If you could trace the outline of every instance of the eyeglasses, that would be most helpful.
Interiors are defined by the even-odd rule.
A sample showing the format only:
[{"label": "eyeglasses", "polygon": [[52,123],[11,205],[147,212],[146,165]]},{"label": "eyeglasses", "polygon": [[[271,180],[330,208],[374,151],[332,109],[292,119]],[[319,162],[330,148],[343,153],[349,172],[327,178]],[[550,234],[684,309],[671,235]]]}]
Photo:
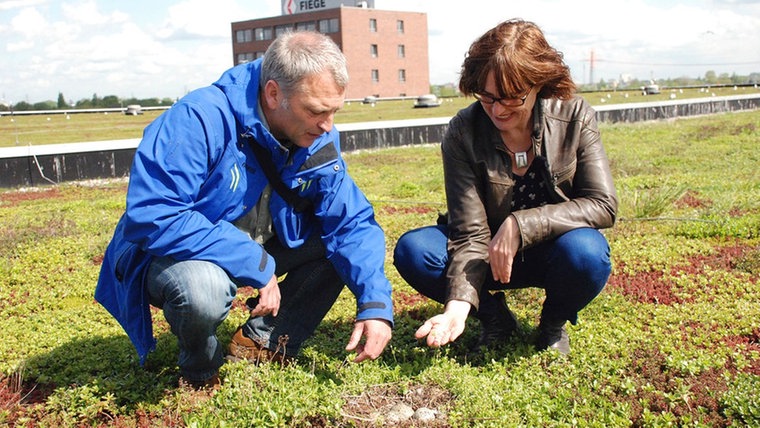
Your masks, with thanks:
[{"label": "eyeglasses", "polygon": [[503,106],[508,107],[518,107],[524,105],[525,101],[533,88],[531,85],[531,87],[524,96],[517,98],[504,97],[500,98],[495,97],[489,94],[473,93],[474,97],[483,103],[490,106],[497,102]]}]

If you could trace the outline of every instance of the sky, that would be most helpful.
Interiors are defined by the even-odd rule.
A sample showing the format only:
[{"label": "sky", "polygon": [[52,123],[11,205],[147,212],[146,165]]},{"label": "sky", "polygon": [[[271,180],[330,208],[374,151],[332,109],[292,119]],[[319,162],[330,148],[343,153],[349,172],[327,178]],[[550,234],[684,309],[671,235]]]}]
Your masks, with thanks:
[{"label": "sky", "polygon": [[[113,95],[123,98],[179,98],[193,89],[211,84],[232,65],[231,22],[281,15],[281,0],[0,0],[0,103],[56,101],[60,92],[68,102]],[[703,77],[707,71],[743,75],[760,71],[760,0],[388,0],[375,0],[376,9],[422,12],[427,13],[429,37],[429,63],[431,84],[456,83],[464,54],[475,38],[505,19],[522,18],[540,25],[550,43],[563,54],[577,83],[606,81],[628,76],[643,80],[682,77]]]}]

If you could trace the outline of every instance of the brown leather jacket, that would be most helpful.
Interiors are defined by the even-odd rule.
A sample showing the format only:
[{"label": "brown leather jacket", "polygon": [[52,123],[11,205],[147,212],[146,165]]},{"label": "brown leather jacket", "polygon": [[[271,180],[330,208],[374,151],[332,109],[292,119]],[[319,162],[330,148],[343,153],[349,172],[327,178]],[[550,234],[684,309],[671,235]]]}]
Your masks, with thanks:
[{"label": "brown leather jacket", "polygon": [[532,139],[536,155],[534,162],[540,162],[544,180],[550,190],[550,203],[542,207],[510,212],[513,185],[511,161],[498,132],[478,101],[461,111],[451,120],[442,144],[443,165],[449,218],[448,222],[449,236],[448,246],[449,262],[447,273],[447,300],[463,300],[478,308],[479,294],[486,275],[492,275],[488,263],[488,244],[510,213],[516,218],[521,236],[521,250],[554,238],[572,229],[587,227],[601,229],[613,226],[617,209],[617,199],[607,157],[601,141],[594,109],[579,96],[569,100],[539,99],[535,104],[533,114],[534,127]]}]

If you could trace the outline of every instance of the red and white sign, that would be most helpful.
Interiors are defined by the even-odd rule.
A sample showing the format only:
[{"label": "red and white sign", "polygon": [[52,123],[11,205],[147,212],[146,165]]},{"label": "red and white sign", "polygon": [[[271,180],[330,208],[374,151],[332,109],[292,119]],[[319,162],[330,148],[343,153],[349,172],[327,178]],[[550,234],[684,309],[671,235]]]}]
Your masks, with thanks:
[{"label": "red and white sign", "polygon": [[374,8],[374,0],[368,0],[364,1],[360,0],[282,0],[282,15],[289,15],[317,11],[321,10],[338,8],[342,6],[353,7],[361,7]]}]

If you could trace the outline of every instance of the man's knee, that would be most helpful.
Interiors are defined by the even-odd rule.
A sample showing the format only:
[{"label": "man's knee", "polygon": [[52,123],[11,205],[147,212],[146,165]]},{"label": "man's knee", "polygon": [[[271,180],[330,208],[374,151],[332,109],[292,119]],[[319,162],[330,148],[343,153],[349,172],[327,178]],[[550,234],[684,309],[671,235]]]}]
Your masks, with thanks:
[{"label": "man's knee", "polygon": [[152,275],[149,275],[149,290],[151,294],[151,299],[157,306],[162,307],[169,304],[176,308],[183,307],[185,311],[204,318],[217,318],[226,314],[236,294],[236,287],[224,270],[211,262],[193,260],[189,261],[174,262],[164,259],[157,260],[151,268]]}]

